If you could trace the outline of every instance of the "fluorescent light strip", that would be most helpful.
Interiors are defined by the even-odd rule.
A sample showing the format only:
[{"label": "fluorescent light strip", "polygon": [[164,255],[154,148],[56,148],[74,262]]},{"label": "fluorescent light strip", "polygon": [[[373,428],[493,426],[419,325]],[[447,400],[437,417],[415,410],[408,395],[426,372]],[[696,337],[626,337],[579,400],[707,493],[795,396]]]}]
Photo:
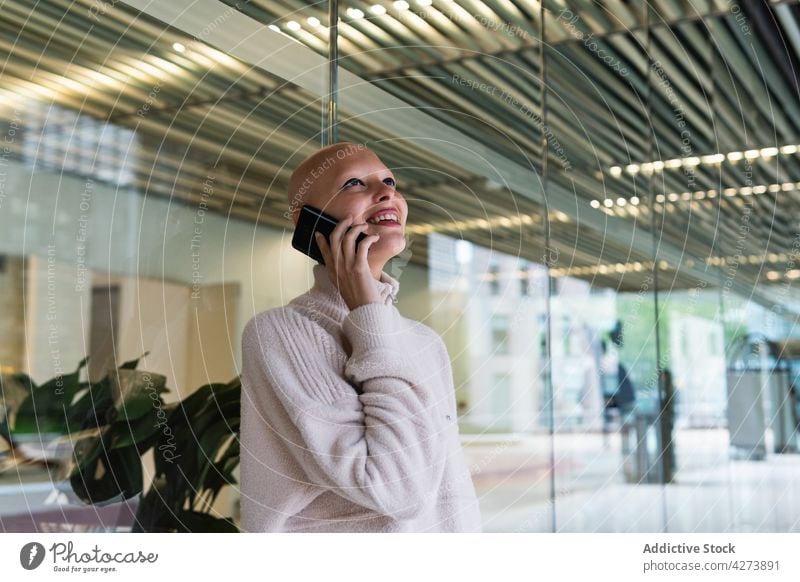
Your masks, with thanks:
[{"label": "fluorescent light strip", "polygon": [[[800,190],[800,182],[785,182],[766,185],[746,186],[738,188],[725,188],[722,192],[723,197],[759,195],[767,192],[772,193]],[[656,195],[656,203],[698,200],[708,200],[716,198],[719,194],[716,190],[661,194]],[[598,199],[590,200],[591,208],[599,209],[603,206],[610,208],[615,206],[622,207],[628,205],[638,206],[640,202],[639,197],[634,196],[629,199],[608,197],[602,200]]]},{"label": "fluorescent light strip", "polygon": [[[541,214],[519,214],[513,217],[503,216],[497,216],[490,218],[482,218],[467,220],[445,221],[430,224],[414,225],[408,225],[405,232],[423,235],[433,232],[441,232],[479,230],[490,230],[494,228],[509,228],[518,227],[523,224],[533,224],[541,221]],[[549,218],[551,222],[569,223],[573,220],[565,213],[558,211],[551,211]]]},{"label": "fluorescent light strip", "polygon": [[[488,219],[481,218],[468,220],[446,221],[431,224],[415,225],[411,225],[406,228],[406,231],[413,234],[428,234],[432,232],[438,232],[480,230],[488,230],[492,228],[511,227],[519,226],[522,224],[532,224],[539,221],[539,216],[531,214],[522,214],[512,217],[501,216]],[[565,221],[561,218],[567,216],[562,214],[561,216],[554,216],[550,219]]]},{"label": "fluorescent light strip", "polygon": [[[352,7],[346,8],[346,14],[350,19],[355,20],[365,18],[366,14],[362,10]],[[379,16],[387,14],[387,8],[380,4],[374,4],[367,9],[374,15]],[[410,4],[404,0],[396,0],[392,5],[395,10],[400,11],[406,11],[411,9]],[[296,32],[302,29],[302,24],[296,21],[292,20],[284,24],[291,32]],[[314,17],[308,17],[307,22],[311,28],[321,28],[322,26],[318,18]],[[419,6],[424,7],[431,6],[433,0],[417,0],[416,2]],[[274,24],[268,27],[276,32],[281,32],[281,28]]]},{"label": "fluorescent light strip", "polygon": [[[640,272],[653,270],[655,263],[651,261],[638,262],[605,264],[576,267],[554,268],[550,270],[550,274],[554,277],[579,276],[617,274],[623,274],[629,272]],[[672,267],[667,261],[658,261],[658,268],[661,270],[666,270]]]},{"label": "fluorescent light strip", "polygon": [[787,263],[791,260],[796,261],[797,257],[792,258],[792,256],[786,253],[766,253],[768,254],[735,256],[725,257],[709,257],[706,261],[709,265],[716,266],[725,266],[728,262],[741,264],[746,263],[753,265],[758,265],[768,263]]},{"label": "fluorescent light strip", "polygon": [[768,280],[773,281],[779,280],[783,278],[790,280],[792,280],[800,278],[800,269],[792,269],[782,273],[777,271],[768,271],[765,275]]},{"label": "fluorescent light strip", "polygon": [[[654,261],[637,262],[604,264],[576,267],[554,268],[549,272],[555,277],[601,275],[620,273],[648,271],[653,269]],[[769,263],[787,263],[791,257],[785,253],[770,253],[761,255],[718,257],[708,257],[705,262],[713,266],[724,266],[729,262],[748,263],[754,265]],[[767,279],[776,280],[782,277],[789,279],[800,278],[800,269],[792,269],[783,274],[776,271],[767,272]],[[659,261],[658,266],[660,270],[666,270],[673,267],[666,261]],[[686,259],[685,263],[686,267],[694,267],[695,263],[694,259]]]},{"label": "fluorescent light strip", "polygon": [[717,165],[726,160],[735,163],[743,159],[753,160],[759,158],[769,159],[778,155],[794,155],[800,152],[800,144],[789,144],[779,147],[767,147],[759,149],[704,155],[699,157],[694,156],[649,162],[628,164],[623,167],[618,165],[613,166],[608,169],[609,174],[614,177],[620,177],[624,172],[630,175],[635,175],[639,173],[648,174],[655,172],[660,172],[666,169],[675,169],[685,167],[692,167],[700,165]]}]

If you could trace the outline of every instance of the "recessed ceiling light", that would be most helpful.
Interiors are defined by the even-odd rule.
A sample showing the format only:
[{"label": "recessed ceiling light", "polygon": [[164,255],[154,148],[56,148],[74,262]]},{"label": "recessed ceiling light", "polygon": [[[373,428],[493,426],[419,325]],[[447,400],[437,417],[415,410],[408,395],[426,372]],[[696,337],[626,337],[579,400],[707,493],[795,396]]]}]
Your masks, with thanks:
[{"label": "recessed ceiling light", "polygon": [[364,12],[359,9],[350,7],[352,8],[347,8],[347,14],[352,18],[356,19],[363,18],[364,16]]},{"label": "recessed ceiling light", "polygon": [[178,42],[174,42],[172,46],[175,51],[180,53],[184,53],[186,51],[186,47],[182,44]]},{"label": "recessed ceiling light", "polygon": [[410,8],[409,3],[404,0],[398,0],[393,3],[394,7],[399,10],[406,10]]},{"label": "recessed ceiling light", "polygon": [[318,27],[322,24],[321,23],[319,19],[315,17],[309,17],[307,20],[308,24],[313,27]]},{"label": "recessed ceiling light", "polygon": [[299,30],[301,27],[301,25],[295,21],[288,21],[286,25],[290,30],[295,31]]},{"label": "recessed ceiling light", "polygon": [[382,5],[377,4],[370,7],[370,11],[374,14],[378,15],[382,15],[386,13],[387,12],[386,8]]},{"label": "recessed ceiling light", "polygon": [[771,157],[777,155],[779,151],[778,148],[774,147],[767,147],[769,148],[764,148],[760,150],[760,152],[763,157]]}]

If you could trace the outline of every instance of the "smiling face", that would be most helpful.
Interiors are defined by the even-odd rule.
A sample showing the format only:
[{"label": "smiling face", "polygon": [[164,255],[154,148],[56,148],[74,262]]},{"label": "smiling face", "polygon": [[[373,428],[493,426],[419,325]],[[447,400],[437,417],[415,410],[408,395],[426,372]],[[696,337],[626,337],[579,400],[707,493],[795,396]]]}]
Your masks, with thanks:
[{"label": "smiling face", "polygon": [[[395,177],[375,153],[357,144],[339,143],[320,150],[304,161],[291,176],[289,187],[289,199],[293,223],[297,223],[300,208],[305,204],[313,205],[340,221],[349,215],[354,216],[353,224],[369,223],[365,234],[379,234],[380,238],[369,249],[368,258],[370,265],[380,271],[388,260],[403,251],[406,244],[405,231],[408,209],[405,199],[397,190]],[[374,223],[376,216],[394,214],[397,220]]]}]

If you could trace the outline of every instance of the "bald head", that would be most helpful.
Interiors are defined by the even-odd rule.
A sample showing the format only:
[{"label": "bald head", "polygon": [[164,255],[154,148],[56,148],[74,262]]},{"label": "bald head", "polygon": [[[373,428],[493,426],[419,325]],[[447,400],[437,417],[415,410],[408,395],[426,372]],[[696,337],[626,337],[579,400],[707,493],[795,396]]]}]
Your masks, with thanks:
[{"label": "bald head", "polygon": [[350,142],[338,142],[316,151],[299,164],[292,173],[289,181],[287,196],[289,207],[288,216],[297,217],[300,209],[308,201],[329,193],[324,190],[329,186],[330,177],[338,165],[355,155],[371,154],[377,156],[364,145]]}]

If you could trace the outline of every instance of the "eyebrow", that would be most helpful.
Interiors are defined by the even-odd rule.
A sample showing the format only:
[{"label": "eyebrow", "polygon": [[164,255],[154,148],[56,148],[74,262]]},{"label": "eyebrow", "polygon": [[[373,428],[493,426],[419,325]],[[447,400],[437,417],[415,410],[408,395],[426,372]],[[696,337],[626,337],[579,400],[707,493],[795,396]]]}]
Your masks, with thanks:
[{"label": "eyebrow", "polygon": [[[337,176],[337,183],[342,185],[352,178],[356,178],[363,179],[363,176],[357,173],[351,172],[347,172]],[[391,170],[387,168],[386,170],[382,170],[378,172],[371,172],[367,175],[376,175],[385,172],[388,174],[381,179],[383,180],[391,178],[397,182],[397,178],[396,178]]]}]

